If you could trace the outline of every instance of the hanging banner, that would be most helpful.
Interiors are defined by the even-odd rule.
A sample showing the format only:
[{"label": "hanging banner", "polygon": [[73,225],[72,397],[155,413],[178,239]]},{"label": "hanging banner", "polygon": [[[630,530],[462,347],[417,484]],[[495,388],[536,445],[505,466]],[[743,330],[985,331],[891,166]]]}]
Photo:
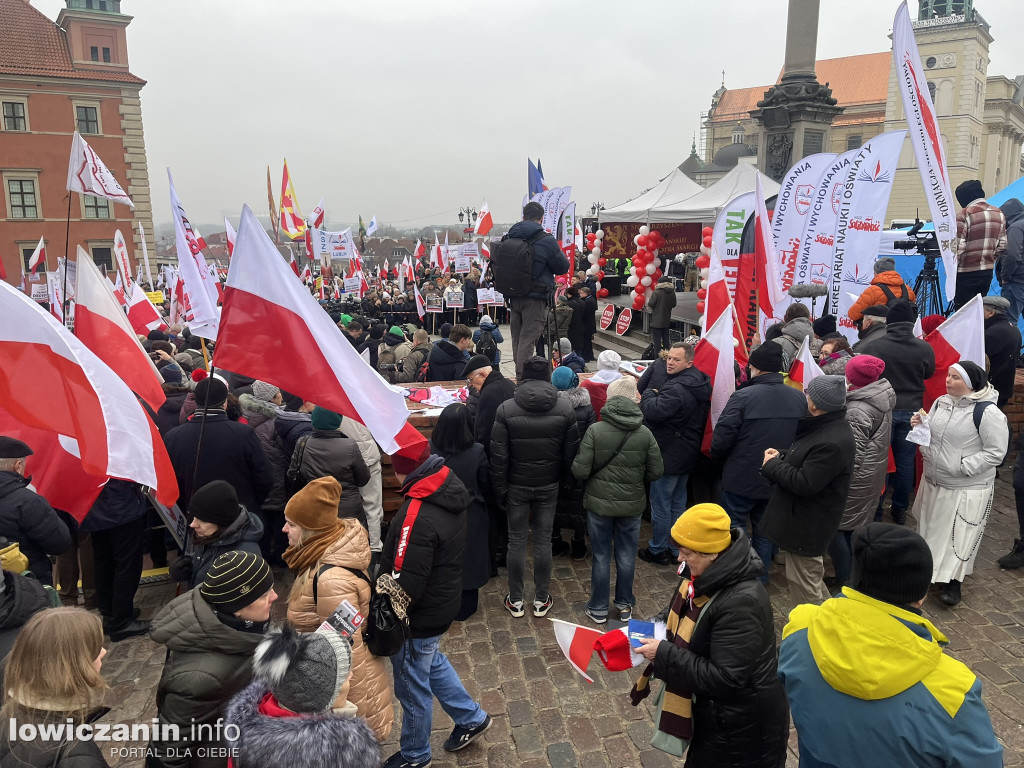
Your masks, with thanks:
[{"label": "hanging banner", "polygon": [[[663,259],[671,255],[699,252],[702,240],[701,234],[703,225],[699,223],[677,223],[673,224],[651,223],[651,229],[656,229],[666,242],[659,250],[659,254]],[[604,233],[602,253],[606,258],[631,258],[635,251],[634,237],[639,234],[640,227],[645,225],[641,222],[601,222],[601,228]]]},{"label": "hanging banner", "polygon": [[570,202],[563,211],[560,217],[557,236],[560,241],[563,251],[567,251],[575,242],[574,236],[575,226],[575,214],[576,206],[575,202]]},{"label": "hanging banner", "polygon": [[755,284],[755,263],[753,249],[744,254],[743,238],[748,222],[753,218],[755,207],[755,192],[748,192],[734,198],[724,206],[713,227],[712,246],[719,256],[729,291],[732,297],[739,328],[743,330],[743,342],[748,350],[757,330],[757,300]]},{"label": "hanging banner", "polygon": [[119,229],[115,231],[114,240],[114,252],[118,270],[120,274],[124,288],[126,299],[131,300],[133,293],[133,280],[128,257],[128,249],[122,232]]},{"label": "hanging banner", "polygon": [[139,233],[143,254],[146,276],[150,286],[153,286],[153,279],[148,258],[148,249],[144,231],[142,221],[139,221]]},{"label": "hanging banner", "polygon": [[900,153],[907,131],[901,130],[882,133],[867,142],[850,165],[841,195],[835,237],[835,256],[829,306],[837,309],[837,329],[852,342],[857,341],[857,329],[848,316],[849,309],[874,277],[873,265],[877,257],[884,217],[888,204]]},{"label": "hanging banner", "polygon": [[572,196],[572,187],[556,187],[534,195],[530,202],[538,202],[545,210],[542,226],[548,233],[555,234],[558,230],[559,219],[562,213],[569,204]]},{"label": "hanging banner", "polygon": [[[840,155],[825,169],[818,181],[811,207],[807,215],[800,248],[796,263],[794,281],[798,284],[815,284],[827,285],[831,280],[834,257],[834,238],[841,195],[846,176],[851,164],[860,151],[860,147]],[[830,304],[829,311],[834,313],[835,307]]]},{"label": "hanging banner", "polygon": [[321,260],[325,256],[331,260],[347,260],[354,259],[357,254],[351,228],[338,232],[332,232],[315,228],[310,230],[310,244],[313,260]]},{"label": "hanging banner", "polygon": [[796,266],[805,227],[819,180],[836,157],[835,153],[820,153],[803,158],[795,163],[785,176],[776,199],[771,226],[777,254],[782,272],[780,276],[782,290],[787,291],[794,283]]},{"label": "hanging banner", "polygon": [[896,70],[896,76],[909,129],[909,134],[920,173],[946,274],[945,291],[947,300],[951,300],[955,293],[957,272],[956,259],[952,249],[952,241],[956,235],[956,218],[952,192],[942,145],[940,128],[921,62],[906,1],[897,8],[893,26],[893,57]]}]

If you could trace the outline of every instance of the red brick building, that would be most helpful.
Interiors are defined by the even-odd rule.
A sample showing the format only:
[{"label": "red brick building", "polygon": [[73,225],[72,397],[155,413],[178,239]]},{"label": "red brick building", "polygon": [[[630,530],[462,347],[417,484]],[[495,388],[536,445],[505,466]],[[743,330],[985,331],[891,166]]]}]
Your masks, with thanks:
[{"label": "red brick building", "polygon": [[92,254],[97,264],[111,267],[114,232],[119,228],[129,245],[130,256],[141,260],[142,248],[137,225],[142,222],[151,254],[155,248],[150,194],[139,93],[146,82],[129,71],[126,29],[132,18],[120,12],[121,0],[67,0],[55,23],[24,0],[0,0],[0,257],[9,283],[20,283],[19,257],[25,264],[41,237],[45,238],[48,270],[56,270],[57,258],[64,255],[68,196],[66,181],[73,132],[77,129],[114,174],[136,206],[134,210],[106,200],[73,193],[70,202],[70,255],[73,261],[77,244]]}]

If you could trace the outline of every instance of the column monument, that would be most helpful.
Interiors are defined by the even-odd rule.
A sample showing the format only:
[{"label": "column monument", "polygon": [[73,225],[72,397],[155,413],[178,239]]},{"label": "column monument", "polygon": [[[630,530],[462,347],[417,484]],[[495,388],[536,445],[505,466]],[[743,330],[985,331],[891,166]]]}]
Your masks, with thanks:
[{"label": "column monument", "polygon": [[781,81],[767,90],[751,116],[761,128],[758,148],[759,168],[771,178],[781,181],[786,171],[800,158],[828,149],[832,120],[842,111],[828,86],[817,82],[815,70],[819,0],[789,0],[785,60]]}]

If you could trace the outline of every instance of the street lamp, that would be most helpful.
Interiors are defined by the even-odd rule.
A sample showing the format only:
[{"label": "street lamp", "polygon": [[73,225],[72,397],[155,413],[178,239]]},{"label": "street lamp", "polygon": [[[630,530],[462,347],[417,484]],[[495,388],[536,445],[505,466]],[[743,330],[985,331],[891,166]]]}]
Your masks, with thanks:
[{"label": "street lamp", "polygon": [[464,235],[464,239],[468,240],[467,235],[471,235],[478,217],[478,213],[476,209],[469,206],[462,208],[461,207],[458,216],[461,225],[464,221],[466,225],[463,230]]},{"label": "street lamp", "polygon": [[591,207],[592,215],[597,216],[599,212],[605,209],[605,206],[600,202],[594,202]]}]

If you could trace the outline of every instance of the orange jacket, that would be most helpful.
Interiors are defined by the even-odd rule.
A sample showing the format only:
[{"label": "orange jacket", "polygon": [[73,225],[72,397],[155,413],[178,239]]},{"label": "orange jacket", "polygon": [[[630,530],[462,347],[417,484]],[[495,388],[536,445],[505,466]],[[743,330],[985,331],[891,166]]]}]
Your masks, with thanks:
[{"label": "orange jacket", "polygon": [[912,289],[905,284],[900,274],[893,269],[876,275],[871,284],[861,295],[848,312],[849,318],[855,322],[861,319],[865,308],[875,305],[885,305],[890,300],[878,285],[885,284],[896,298],[904,297],[913,302],[917,300]]}]

